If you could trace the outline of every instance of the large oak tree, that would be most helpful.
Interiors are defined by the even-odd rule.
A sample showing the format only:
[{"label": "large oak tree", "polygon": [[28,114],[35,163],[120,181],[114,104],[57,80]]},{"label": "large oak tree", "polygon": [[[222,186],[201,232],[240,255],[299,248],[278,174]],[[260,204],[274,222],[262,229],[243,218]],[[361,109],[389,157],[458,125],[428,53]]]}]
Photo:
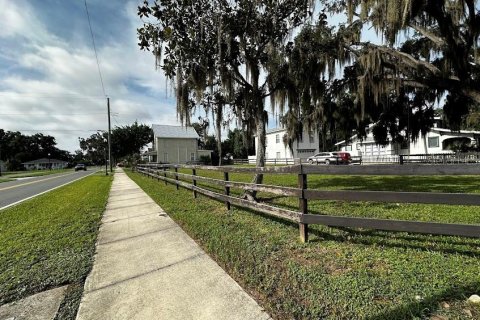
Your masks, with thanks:
[{"label": "large oak tree", "polygon": [[[309,17],[314,1],[304,0],[279,0],[257,1],[242,0],[236,1],[214,0],[181,1],[177,0],[161,0],[150,3],[146,1],[138,9],[138,14],[144,19],[145,25],[138,30],[141,49],[151,49],[158,59],[159,66],[169,78],[176,78],[177,100],[177,111],[181,119],[188,123],[192,108],[191,98],[201,99],[205,92],[211,92],[216,98],[217,106],[229,104],[241,124],[255,132],[258,137],[256,166],[261,167],[265,166],[265,142],[268,114],[265,109],[265,99],[274,94],[278,88],[274,79],[279,79],[273,74],[278,72],[282,52],[291,33]],[[255,182],[262,183],[262,175],[256,175]],[[217,107],[217,117],[221,116],[222,107]]]}]

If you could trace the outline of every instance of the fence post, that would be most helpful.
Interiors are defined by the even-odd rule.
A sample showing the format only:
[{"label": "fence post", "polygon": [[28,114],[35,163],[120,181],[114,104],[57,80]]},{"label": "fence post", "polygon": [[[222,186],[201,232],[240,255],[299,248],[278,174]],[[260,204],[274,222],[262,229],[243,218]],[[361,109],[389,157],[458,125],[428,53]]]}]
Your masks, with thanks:
[{"label": "fence post", "polygon": [[[304,166],[300,165],[300,172],[298,175],[298,186],[301,190],[301,196],[299,199],[299,207],[300,213],[301,215],[309,213],[308,212],[308,206],[307,199],[304,198],[304,190],[307,189],[307,175],[303,173],[303,167]],[[302,243],[308,242],[308,224],[305,224],[299,221],[299,225],[300,237]]]},{"label": "fence post", "polygon": [[[195,177],[193,177],[193,186],[196,186],[197,184],[197,179],[196,181]],[[196,170],[194,167],[192,170],[192,175],[195,176],[196,176]],[[194,198],[197,198],[197,193],[194,189],[193,191],[193,194]]]},{"label": "fence post", "polygon": [[164,167],[163,168],[165,181],[164,179],[165,186],[166,184],[167,186],[167,182],[166,178],[167,174],[166,176],[166,169],[168,168]]},{"label": "fence post", "polygon": [[403,165],[404,164],[404,160],[403,155],[399,155],[399,161],[400,165]]},{"label": "fence post", "polygon": [[175,174],[176,172],[175,176],[176,184],[176,189],[179,190],[178,179],[179,181],[178,177],[177,172],[178,174],[178,167],[175,166]]},{"label": "fence post", "polygon": [[[225,184],[224,191],[225,195],[230,195],[230,187],[227,187]],[[224,181],[229,181],[229,174],[228,172],[224,172]],[[231,209],[231,205],[229,201],[225,201],[225,203],[228,211],[229,210]]]}]

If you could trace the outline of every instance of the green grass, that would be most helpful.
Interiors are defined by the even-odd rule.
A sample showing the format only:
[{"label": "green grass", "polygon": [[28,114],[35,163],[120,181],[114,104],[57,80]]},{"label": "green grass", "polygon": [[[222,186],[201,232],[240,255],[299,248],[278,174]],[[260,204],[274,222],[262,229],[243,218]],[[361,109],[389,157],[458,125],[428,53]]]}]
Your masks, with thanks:
[{"label": "green grass", "polygon": [[4,178],[0,178],[0,183],[5,182],[12,181],[12,179]]},{"label": "green grass", "polygon": [[[95,242],[102,213],[105,207],[111,183],[111,177],[106,177],[100,174],[95,174],[63,187],[13,207],[0,211],[0,305],[39,292],[66,284],[72,284],[77,287],[83,288],[83,282],[92,266]],[[67,296],[66,308],[71,308],[72,312],[65,318],[74,317],[79,300],[78,298],[72,303]]]},{"label": "green grass", "polygon": [[[470,295],[480,293],[480,240],[473,239],[363,230],[357,230],[311,226],[311,241],[306,244],[300,243],[297,225],[239,208],[227,213],[224,204],[201,196],[193,201],[191,191],[181,189],[175,192],[175,187],[134,173],[126,172],[231,275],[276,319],[427,319],[433,315],[440,315],[453,319],[470,319],[466,312],[472,312],[473,318],[480,319],[480,309],[464,302]],[[326,189],[468,192],[476,193],[480,191],[479,177],[385,177],[309,176],[309,186]],[[337,214],[363,216],[373,216],[473,223],[480,223],[479,208],[463,206],[404,205],[373,203],[348,203],[329,201],[312,202],[309,207],[322,212],[332,211]],[[267,176],[264,183],[296,186],[296,176]],[[293,208],[299,204],[297,199],[275,198],[269,201]],[[230,178],[236,181],[250,181],[251,175],[232,174]],[[208,172],[209,177],[222,174]]]},{"label": "green grass", "polygon": [[20,178],[31,177],[42,176],[67,172],[73,172],[73,169],[58,169],[54,170],[47,170],[27,171],[18,171],[12,172],[14,171],[3,173],[5,179],[6,178],[11,179]]}]

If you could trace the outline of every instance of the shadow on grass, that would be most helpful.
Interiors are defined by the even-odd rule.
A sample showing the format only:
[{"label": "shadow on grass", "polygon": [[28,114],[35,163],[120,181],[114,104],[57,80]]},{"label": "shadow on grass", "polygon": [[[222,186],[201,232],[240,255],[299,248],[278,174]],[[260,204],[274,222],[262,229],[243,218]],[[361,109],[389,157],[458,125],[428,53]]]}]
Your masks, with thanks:
[{"label": "shadow on grass", "polygon": [[[478,292],[480,286],[480,282],[475,282],[459,287],[452,287],[438,294],[425,297],[420,301],[400,305],[397,307],[370,317],[366,318],[368,320],[398,320],[418,318],[424,319],[428,319],[437,312],[438,313],[441,302],[448,301],[463,301],[466,299],[465,294]],[[478,319],[480,315],[479,309],[469,308],[470,311],[474,319]],[[466,314],[462,316],[467,318]]]},{"label": "shadow on grass", "polygon": [[337,189],[352,190],[364,190],[369,191],[373,190],[386,191],[425,192],[450,192],[473,193],[479,192],[478,184],[474,181],[478,181],[478,177],[470,176],[385,176],[378,177],[372,176],[334,176],[330,177],[312,176],[309,180],[309,188],[314,189],[323,189],[327,186],[333,186]]},{"label": "shadow on grass", "polygon": [[[391,231],[386,231],[370,229],[355,229],[344,227],[333,227],[321,225],[310,225],[309,232],[318,237],[309,241],[314,242],[319,242],[323,240],[337,241],[368,245],[375,244],[393,248],[410,248],[425,251],[434,251],[444,253],[461,254],[467,256],[476,256],[480,255],[480,240],[471,238],[451,236],[447,236]],[[268,198],[262,198],[261,201],[271,205],[279,205],[271,201],[284,196],[275,196]],[[281,207],[295,211],[298,211],[298,207],[290,204],[281,203]],[[334,234],[324,230],[319,229],[323,229],[327,228],[343,232],[339,234]],[[322,214],[319,210],[311,210],[310,213],[315,214]],[[270,218],[269,214],[263,216]]]},{"label": "shadow on grass", "polygon": [[[317,228],[310,227],[309,232],[317,237],[309,241],[312,243],[317,243],[323,240],[366,245],[379,245],[391,248],[405,248],[414,249],[427,252],[435,252],[451,254],[459,254],[470,257],[477,257],[480,253],[480,244],[478,240],[470,239],[466,238],[461,240],[457,237],[425,235],[410,235],[404,232],[369,230],[357,230],[348,228],[344,228],[323,226],[316,226]],[[317,229],[318,227],[329,228],[343,232],[343,234],[334,234]]]}]

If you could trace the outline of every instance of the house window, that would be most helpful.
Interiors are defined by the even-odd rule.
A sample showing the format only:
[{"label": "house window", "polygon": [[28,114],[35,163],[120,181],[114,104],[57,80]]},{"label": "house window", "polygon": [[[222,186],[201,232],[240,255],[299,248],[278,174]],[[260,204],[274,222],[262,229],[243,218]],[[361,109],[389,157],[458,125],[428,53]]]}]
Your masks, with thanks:
[{"label": "house window", "polygon": [[314,136],[310,135],[309,137],[309,141],[310,143],[314,143]]},{"label": "house window", "polygon": [[345,147],[345,151],[352,151],[352,146],[350,145],[346,145]]},{"label": "house window", "polygon": [[313,153],[317,150],[313,149],[297,149],[297,153]]},{"label": "house window", "polygon": [[281,153],[279,152],[276,153],[276,158],[279,159],[280,159],[281,155]]},{"label": "house window", "polygon": [[276,134],[275,139],[276,137],[276,142],[277,144],[280,143],[280,138],[279,134]]},{"label": "house window", "polygon": [[439,137],[429,137],[428,140],[428,147],[431,148],[435,148],[439,147]]},{"label": "house window", "polygon": [[192,152],[191,155],[190,161],[191,159],[191,161],[195,161],[195,153]]},{"label": "house window", "polygon": [[164,162],[168,162],[168,153],[164,153]]}]

